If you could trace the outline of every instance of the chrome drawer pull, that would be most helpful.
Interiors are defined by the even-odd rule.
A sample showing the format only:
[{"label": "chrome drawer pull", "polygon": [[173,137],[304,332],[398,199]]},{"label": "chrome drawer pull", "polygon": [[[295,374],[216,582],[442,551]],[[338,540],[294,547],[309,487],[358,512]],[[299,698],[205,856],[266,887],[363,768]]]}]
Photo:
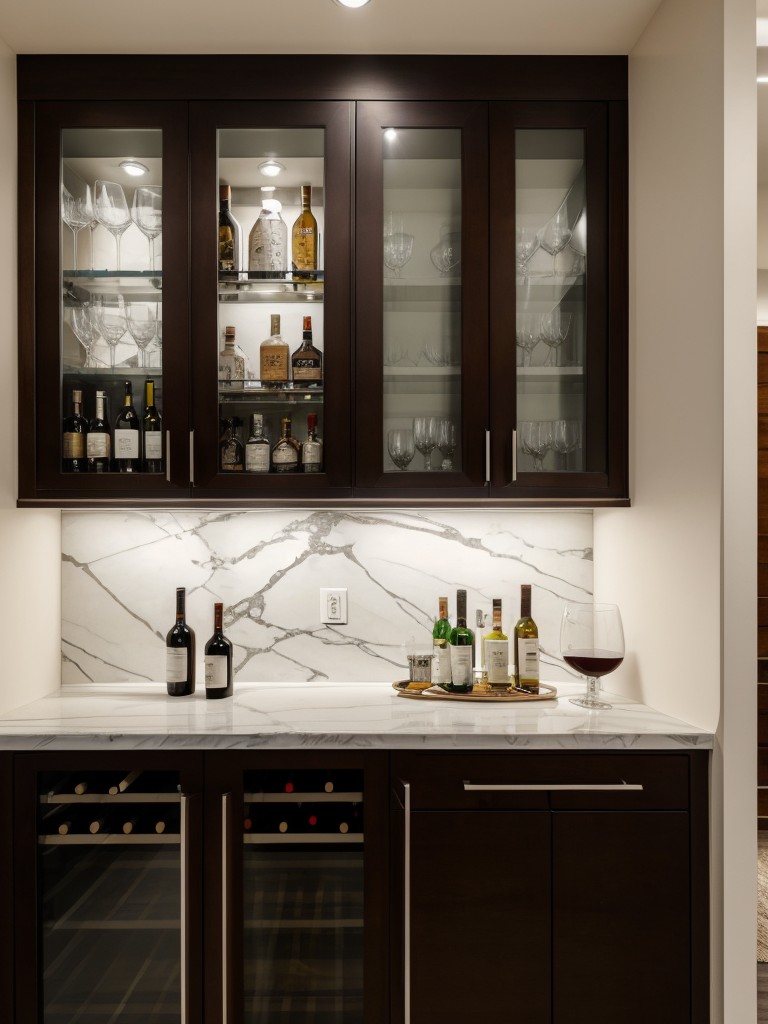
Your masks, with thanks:
[{"label": "chrome drawer pull", "polygon": [[180,1014],[182,1024],[187,1024],[189,1019],[188,1008],[187,990],[190,962],[189,938],[187,923],[187,909],[189,905],[190,895],[188,882],[187,865],[189,834],[189,804],[187,795],[183,793],[180,796],[180,873],[181,895],[180,920],[181,953],[180,976],[180,995],[181,999]]},{"label": "chrome drawer pull", "polygon": [[411,1007],[410,1002],[411,990],[411,792],[409,783],[403,782],[404,794],[404,928],[403,945],[404,967],[404,1024],[410,1024],[411,1014]]},{"label": "chrome drawer pull", "polygon": [[230,1019],[229,996],[229,920],[228,916],[229,884],[230,830],[229,822],[232,793],[223,793],[221,797],[221,838],[222,842],[221,851],[222,860],[221,881],[222,918],[221,923],[222,932],[221,951],[222,977],[222,1024],[229,1024]]},{"label": "chrome drawer pull", "polygon": [[465,791],[575,791],[579,792],[596,791],[643,791],[643,785],[623,782],[610,784],[505,784],[474,784],[465,780],[463,784]]}]

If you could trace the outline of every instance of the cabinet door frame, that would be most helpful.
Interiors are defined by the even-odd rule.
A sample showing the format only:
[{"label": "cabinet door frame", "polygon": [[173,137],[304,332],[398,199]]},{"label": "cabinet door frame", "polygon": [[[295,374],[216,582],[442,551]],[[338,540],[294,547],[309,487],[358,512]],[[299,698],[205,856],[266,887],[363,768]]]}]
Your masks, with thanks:
[{"label": "cabinet door frame", "polygon": [[202,1024],[203,975],[202,910],[203,865],[202,858],[202,810],[203,758],[199,752],[151,752],[127,749],[123,751],[69,751],[15,754],[14,854],[16,989],[15,1022],[23,1024],[43,1019],[39,987],[40,961],[38,918],[39,898],[37,824],[38,794],[36,780],[39,773],[52,771],[61,773],[116,770],[173,771],[180,773],[182,792],[189,798],[189,818],[183,870],[186,874],[187,904],[183,905],[180,924],[189,956],[186,973],[186,992],[187,1024]]},{"label": "cabinet door frame", "polygon": [[[19,266],[19,345],[19,404],[26,411],[25,428],[19,431],[19,503],[48,501],[58,507],[79,503],[124,504],[142,500],[183,499],[189,492],[188,454],[189,450],[188,241],[187,103],[161,101],[137,103],[95,101],[20,105],[19,210],[29,211],[34,231],[20,233]],[[162,410],[164,431],[170,434],[170,474],[74,474],[61,472],[61,420],[62,396],[60,339],[61,327],[60,232],[70,230],[61,224],[60,187],[61,161],[61,131],[69,128],[100,129],[141,128],[163,130],[163,241],[168,258],[162,270],[164,314],[163,357],[164,402]]]},{"label": "cabinet door frame", "polygon": [[[192,425],[194,432],[193,499],[210,497],[246,500],[249,506],[276,502],[287,505],[306,499],[341,498],[351,495],[350,430],[350,362],[351,218],[352,132],[353,105],[352,101],[277,101],[267,104],[244,100],[229,103],[194,101],[190,103],[192,263]],[[219,416],[218,371],[219,304],[217,288],[217,226],[214,214],[218,206],[217,130],[221,128],[321,128],[325,130],[324,206],[327,226],[324,237],[324,284],[323,425],[324,473],[318,474],[286,473],[282,474],[222,473],[218,469]],[[288,340],[292,352],[300,339]]]},{"label": "cabinet door frame", "polygon": [[[445,498],[481,498],[487,496],[485,442],[488,425],[488,344],[487,228],[488,220],[487,103],[450,101],[363,101],[357,102],[356,157],[356,250],[355,254],[356,368],[356,429],[355,496],[360,498],[421,499],[419,505]],[[461,312],[462,363],[461,368],[462,471],[450,472],[383,472],[383,246],[383,130],[387,128],[461,128],[462,193],[461,233],[462,237]]]}]

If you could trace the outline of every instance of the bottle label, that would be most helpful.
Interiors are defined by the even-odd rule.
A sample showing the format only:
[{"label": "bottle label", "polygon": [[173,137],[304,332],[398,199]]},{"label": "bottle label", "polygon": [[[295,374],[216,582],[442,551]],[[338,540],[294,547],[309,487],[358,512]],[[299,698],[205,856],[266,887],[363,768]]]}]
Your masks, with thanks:
[{"label": "bottle label", "polygon": [[446,641],[443,641],[444,646],[438,648],[436,652],[437,654],[437,682],[442,685],[451,683],[452,679],[450,650]]},{"label": "bottle label", "polygon": [[290,443],[282,446],[276,447],[272,454],[272,460],[274,464],[291,464],[296,465],[298,461],[298,456],[294,447]]},{"label": "bottle label", "polygon": [[96,432],[87,434],[86,451],[88,458],[110,457],[110,436],[108,433]]},{"label": "bottle label", "polygon": [[245,470],[251,472],[268,472],[270,463],[270,452],[268,444],[247,444],[245,450]]},{"label": "bottle label", "polygon": [[495,685],[509,684],[509,640],[490,640],[486,639],[484,643],[485,655],[485,665],[487,672],[488,683]]},{"label": "bottle label", "polygon": [[162,431],[150,431],[144,433],[144,440],[145,458],[155,460],[162,459]]},{"label": "bottle label", "polygon": [[472,678],[472,646],[455,646],[449,644],[451,674],[453,686],[471,686],[473,681]]},{"label": "bottle label", "polygon": [[321,369],[320,365],[309,360],[293,361],[293,380],[303,380],[320,381],[322,377]]},{"label": "bottle label", "polygon": [[187,677],[187,664],[188,652],[186,648],[168,647],[166,650],[166,683],[181,683],[186,681]]},{"label": "bottle label", "polygon": [[270,345],[260,349],[260,372],[262,380],[273,381],[286,381],[288,377],[288,345]]},{"label": "bottle label", "polygon": [[305,467],[310,466],[319,467],[321,463],[321,447],[317,442],[305,441],[302,447],[302,463]]},{"label": "bottle label", "polygon": [[130,459],[137,459],[139,456],[139,431],[137,430],[116,428],[114,432],[115,454],[115,458]]},{"label": "bottle label", "polygon": [[219,357],[219,379],[226,382],[239,381],[245,380],[245,357],[223,351]]},{"label": "bottle label", "polygon": [[78,432],[65,432],[63,435],[63,457],[68,459],[73,458],[84,458],[86,450],[86,434]]},{"label": "bottle label", "polygon": [[519,661],[518,668],[518,673],[520,684],[532,682],[538,683],[540,674],[539,659],[539,638],[517,638],[517,648]]},{"label": "bottle label", "polygon": [[227,688],[227,668],[228,660],[226,656],[220,655],[206,655],[204,660],[205,670],[205,688]]}]

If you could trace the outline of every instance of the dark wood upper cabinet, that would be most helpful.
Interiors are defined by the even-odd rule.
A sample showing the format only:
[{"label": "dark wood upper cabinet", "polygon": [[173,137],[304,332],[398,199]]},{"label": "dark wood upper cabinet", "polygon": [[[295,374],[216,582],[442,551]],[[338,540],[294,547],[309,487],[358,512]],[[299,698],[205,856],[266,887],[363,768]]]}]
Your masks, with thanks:
[{"label": "dark wood upper cabinet", "polygon": [[[69,506],[303,505],[336,501],[351,505],[493,504],[503,506],[627,504],[627,90],[625,58],[315,56],[254,57],[19,57],[19,504]],[[294,439],[304,442],[312,415],[323,443],[320,472],[231,472],[220,448],[234,430],[246,452],[255,414],[273,447],[287,416]],[[313,344],[322,354],[321,381],[262,382],[261,344],[271,335],[275,315],[290,356],[300,347],[309,316]],[[303,185],[309,185],[317,233],[317,269],[302,278],[291,267],[291,237]],[[219,187],[229,186],[232,212],[241,229],[241,266],[230,275],[217,264]],[[286,242],[285,269],[249,264],[249,236],[264,209]],[[81,430],[68,424],[76,391],[87,421],[96,415],[96,391],[103,391],[113,461],[106,467],[99,432],[83,457]],[[152,378],[163,429],[114,434],[128,381],[136,414],[144,417],[146,378]],[[228,326],[246,357],[241,380],[223,380],[218,361]],[[282,177],[264,177],[261,166],[270,159],[283,164]],[[127,160],[145,165],[145,177],[128,177]]]}]

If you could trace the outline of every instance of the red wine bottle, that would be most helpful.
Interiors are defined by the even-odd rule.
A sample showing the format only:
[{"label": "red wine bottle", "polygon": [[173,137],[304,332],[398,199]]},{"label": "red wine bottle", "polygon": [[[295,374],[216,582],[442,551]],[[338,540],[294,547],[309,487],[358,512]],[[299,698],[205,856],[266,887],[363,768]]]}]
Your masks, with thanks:
[{"label": "red wine bottle", "polygon": [[223,634],[223,603],[214,603],[214,633],[205,645],[205,690],[206,698],[224,698],[233,695],[232,645]]},{"label": "red wine bottle", "polygon": [[185,622],[185,588],[176,588],[176,621],[166,638],[166,681],[168,694],[172,696],[185,696],[193,694],[195,690],[195,633]]}]

